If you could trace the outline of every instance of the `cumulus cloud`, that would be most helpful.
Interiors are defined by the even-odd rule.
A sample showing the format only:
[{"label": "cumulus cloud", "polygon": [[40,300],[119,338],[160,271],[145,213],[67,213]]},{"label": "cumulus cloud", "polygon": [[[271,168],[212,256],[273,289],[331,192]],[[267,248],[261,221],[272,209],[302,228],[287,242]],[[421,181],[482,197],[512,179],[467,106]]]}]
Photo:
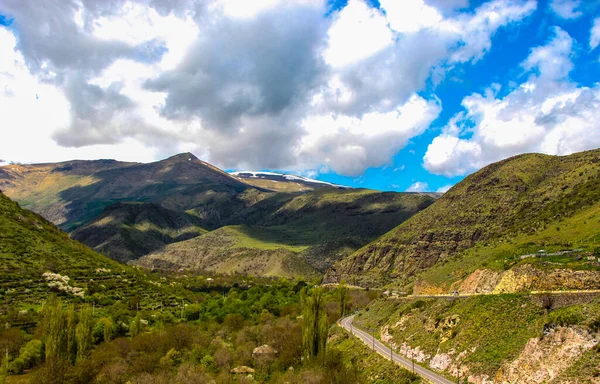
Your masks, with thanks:
[{"label": "cumulus cloud", "polygon": [[590,42],[589,40],[590,49],[595,49],[600,43],[600,17],[599,17],[594,20],[592,30],[591,28],[590,35]]},{"label": "cumulus cloud", "polygon": [[427,182],[416,182],[414,183],[406,189],[406,192],[425,192],[429,190],[429,186]]},{"label": "cumulus cloud", "polygon": [[558,16],[564,19],[574,19],[578,18],[584,14],[579,9],[581,6],[581,0],[551,0],[549,4],[550,9]]},{"label": "cumulus cloud", "polygon": [[450,185],[446,185],[441,187],[436,190],[436,192],[441,193],[445,193],[453,187],[453,186],[451,183]]},{"label": "cumulus cloud", "polygon": [[[11,30],[4,29],[4,35],[19,36],[13,43],[0,45],[0,58],[19,53],[21,66],[4,71],[22,80],[8,81],[0,94],[7,100],[15,95],[34,95],[44,89],[43,104],[55,109],[56,117],[45,124],[28,124],[26,132],[43,134],[45,144],[72,148],[64,153],[95,153],[95,149],[119,145],[159,157],[177,151],[192,151],[207,160],[226,168],[284,168],[302,171],[330,170],[346,175],[359,175],[368,168],[387,164],[413,138],[422,134],[441,112],[442,102],[426,88],[429,79],[439,82],[452,68],[476,61],[490,50],[492,37],[501,27],[524,19],[535,10],[536,1],[489,1],[468,12],[460,9],[468,5],[468,0],[433,0],[381,1],[381,10],[364,0],[350,0],[346,6],[328,16],[328,6],[325,0],[261,0],[255,1],[225,0],[48,0],[42,7],[33,0],[3,0],[0,11],[15,20]],[[4,108],[4,98],[0,119],[14,121],[23,110]]]},{"label": "cumulus cloud", "polygon": [[573,48],[573,39],[563,29],[555,28],[554,36],[546,45],[532,49],[528,57],[521,65],[529,74],[527,81],[514,88],[504,97],[496,97],[497,88],[490,88],[484,95],[474,94],[464,99],[462,103],[466,111],[459,113],[452,118],[441,134],[432,141],[424,157],[424,167],[431,172],[448,176],[463,175],[490,163],[519,153],[534,152],[563,155],[600,146],[600,129],[595,123],[600,117],[600,86],[582,87],[570,81],[568,76],[573,67],[571,59]]}]

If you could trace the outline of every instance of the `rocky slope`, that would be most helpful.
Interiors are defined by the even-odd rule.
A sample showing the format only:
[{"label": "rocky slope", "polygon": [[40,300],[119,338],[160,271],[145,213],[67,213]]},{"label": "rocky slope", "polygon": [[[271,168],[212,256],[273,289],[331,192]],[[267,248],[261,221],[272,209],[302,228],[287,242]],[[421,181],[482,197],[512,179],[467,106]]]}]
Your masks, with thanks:
[{"label": "rocky slope", "polygon": [[[597,220],[586,221],[589,231],[577,235],[574,228],[565,242],[557,242],[546,236],[542,238],[537,235],[553,231],[562,237],[561,224],[570,220],[574,223],[596,207],[600,201],[600,149],[562,157],[533,154],[521,155],[490,165],[467,177],[445,194],[432,205],[377,240],[337,263],[328,272],[325,280],[331,282],[343,279],[365,285],[397,284],[406,286],[424,271],[431,271],[431,280],[439,282],[447,276],[454,281],[467,276],[484,262],[497,262],[500,258],[514,257],[541,246],[569,247],[574,248],[571,240],[583,241],[586,250],[592,250],[600,244],[597,238],[590,237],[588,232],[600,229]],[[460,276],[456,276],[452,268],[463,265]],[[479,256],[478,251],[490,255],[489,260]],[[530,235],[528,250],[524,238]],[[511,244],[516,238],[520,244]],[[470,258],[462,259],[466,253]]]},{"label": "rocky slope", "polygon": [[552,308],[537,296],[511,295],[478,296],[464,299],[418,299],[380,300],[371,305],[368,311],[358,315],[354,323],[365,328],[378,328],[381,340],[394,346],[398,353],[449,376],[477,384],[524,383],[586,383],[598,381],[598,370],[584,368],[589,364],[598,361],[598,329],[600,301],[597,293],[595,297],[585,295],[581,300],[576,296],[567,294],[562,296],[570,296],[560,308]]}]

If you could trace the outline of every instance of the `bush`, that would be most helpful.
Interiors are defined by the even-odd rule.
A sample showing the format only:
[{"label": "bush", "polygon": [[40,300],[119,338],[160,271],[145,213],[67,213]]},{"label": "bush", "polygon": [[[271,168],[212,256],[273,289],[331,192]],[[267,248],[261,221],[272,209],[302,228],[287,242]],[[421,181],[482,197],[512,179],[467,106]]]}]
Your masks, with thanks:
[{"label": "bush", "polygon": [[14,373],[21,373],[23,370],[28,369],[33,367],[42,361],[43,353],[43,345],[40,340],[34,339],[29,342],[23,346],[20,350],[19,357],[11,363],[10,370]]},{"label": "bush", "polygon": [[550,312],[549,319],[549,323],[553,325],[564,326],[574,325],[579,323],[584,320],[584,316],[575,308],[564,308],[551,313]]}]

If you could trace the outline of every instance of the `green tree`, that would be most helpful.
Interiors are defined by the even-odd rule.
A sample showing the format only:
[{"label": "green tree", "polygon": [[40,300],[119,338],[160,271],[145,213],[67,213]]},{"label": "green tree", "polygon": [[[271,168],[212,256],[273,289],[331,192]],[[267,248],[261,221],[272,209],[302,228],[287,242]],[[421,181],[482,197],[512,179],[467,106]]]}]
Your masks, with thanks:
[{"label": "green tree", "polygon": [[305,298],[303,308],[303,319],[302,334],[304,354],[308,360],[317,356],[325,350],[328,332],[327,314],[325,308],[325,304],[324,295],[322,289],[317,288],[312,291],[311,295]]},{"label": "green tree", "polygon": [[90,305],[85,305],[80,308],[79,315],[79,322],[76,327],[75,333],[77,349],[77,359],[80,361],[85,359],[87,355],[93,344],[93,337],[92,333],[93,329],[93,316],[92,309]]},{"label": "green tree", "polygon": [[42,320],[41,322],[43,337],[42,339],[45,347],[45,356],[46,360],[53,360],[64,356],[66,348],[65,327],[64,311],[62,301],[54,295],[51,295],[42,310]]},{"label": "green tree", "polygon": [[340,318],[343,318],[346,314],[347,310],[348,298],[348,289],[343,281],[339,284],[337,291],[339,300],[340,308]]},{"label": "green tree", "polygon": [[74,362],[76,355],[77,351],[76,330],[77,322],[77,318],[74,304],[67,305],[65,312],[65,331],[66,353],[68,359],[72,362]]},{"label": "green tree", "polygon": [[9,358],[8,351],[7,349],[6,352],[5,356],[3,356],[2,362],[0,366],[0,384],[5,384],[6,382],[6,378],[8,375],[8,366],[9,366],[8,362]]},{"label": "green tree", "polygon": [[130,332],[130,336],[133,337],[137,336],[141,331],[142,324],[141,323],[141,318],[139,313],[137,313],[134,319],[131,321],[129,330]]}]

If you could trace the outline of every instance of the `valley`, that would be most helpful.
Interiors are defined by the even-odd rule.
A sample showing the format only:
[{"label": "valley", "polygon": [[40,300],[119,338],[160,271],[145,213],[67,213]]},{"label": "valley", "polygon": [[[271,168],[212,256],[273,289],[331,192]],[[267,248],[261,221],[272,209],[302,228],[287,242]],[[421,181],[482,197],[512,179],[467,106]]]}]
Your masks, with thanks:
[{"label": "valley", "polygon": [[[132,164],[105,160],[35,165],[7,165],[0,168],[0,182],[7,195],[0,194],[0,257],[2,265],[0,320],[10,326],[0,333],[0,341],[9,347],[8,383],[37,382],[46,374],[74,384],[84,376],[74,372],[91,372],[97,382],[113,383],[120,374],[135,380],[163,377],[168,382],[187,375],[196,379],[242,382],[251,376],[262,382],[305,382],[308,377],[338,383],[382,382],[386,383],[455,382],[459,377],[473,383],[536,382],[593,382],[597,379],[600,288],[600,197],[598,190],[600,150],[559,157],[525,155],[492,164],[462,181],[445,194],[383,192],[326,185],[288,192],[249,184],[185,153],[151,164]],[[34,343],[49,345],[53,333],[43,326],[49,318],[48,305],[66,309],[62,322],[68,328],[71,308],[77,326],[92,305],[95,336],[84,361],[68,353],[68,338],[57,356],[29,360],[26,350]],[[348,320],[336,327],[338,320],[351,314],[363,341],[374,343],[383,355],[390,352],[406,368],[406,360],[417,363],[416,375],[389,362],[348,333]],[[320,341],[308,348],[303,338],[313,325]],[[264,361],[252,351],[259,347],[281,351]],[[161,368],[144,368],[129,349]],[[353,371],[358,359],[367,362],[360,373]],[[143,342],[165,343],[158,349],[148,349]],[[178,334],[186,334],[189,342],[178,342]],[[71,368],[57,371],[58,362]],[[309,324],[310,315],[322,319]]]}]

